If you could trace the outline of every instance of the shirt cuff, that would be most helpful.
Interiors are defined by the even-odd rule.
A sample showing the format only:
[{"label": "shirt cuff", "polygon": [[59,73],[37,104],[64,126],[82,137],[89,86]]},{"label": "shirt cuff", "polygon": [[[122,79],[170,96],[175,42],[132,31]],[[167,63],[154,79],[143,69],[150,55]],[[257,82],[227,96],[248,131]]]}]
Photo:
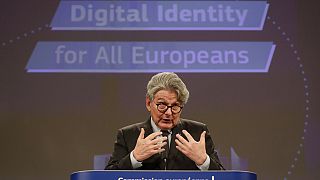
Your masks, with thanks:
[{"label": "shirt cuff", "polygon": [[[137,161],[133,155],[133,150],[130,154],[130,158],[133,169],[136,169],[142,166],[142,162]],[[209,162],[210,164],[210,161]]]},{"label": "shirt cuff", "polygon": [[210,158],[207,154],[207,157],[205,161],[202,165],[197,165],[197,166],[201,171],[208,170],[210,165]]}]

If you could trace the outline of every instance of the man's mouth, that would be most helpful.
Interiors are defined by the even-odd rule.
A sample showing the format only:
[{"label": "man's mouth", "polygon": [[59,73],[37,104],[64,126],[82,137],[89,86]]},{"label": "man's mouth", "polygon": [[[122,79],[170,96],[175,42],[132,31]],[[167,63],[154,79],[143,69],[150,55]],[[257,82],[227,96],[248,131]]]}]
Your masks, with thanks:
[{"label": "man's mouth", "polygon": [[162,119],[164,123],[171,123],[173,121],[170,119]]}]

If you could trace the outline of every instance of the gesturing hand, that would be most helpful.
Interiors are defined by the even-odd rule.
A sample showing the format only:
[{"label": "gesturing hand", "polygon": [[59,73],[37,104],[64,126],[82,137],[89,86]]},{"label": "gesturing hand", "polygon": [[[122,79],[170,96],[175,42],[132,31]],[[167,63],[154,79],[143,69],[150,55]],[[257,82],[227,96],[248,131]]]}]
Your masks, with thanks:
[{"label": "gesturing hand", "polygon": [[177,139],[175,139],[176,144],[177,146],[175,147],[189,158],[194,161],[197,165],[202,165],[205,161],[207,157],[205,145],[205,137],[206,131],[203,131],[201,134],[200,139],[198,142],[194,140],[192,136],[185,130],[182,130],[183,134],[187,137],[187,140],[185,139],[179,134],[176,135]]},{"label": "gesturing hand", "polygon": [[163,141],[167,140],[167,137],[157,137],[163,133],[159,131],[151,134],[145,138],[144,137],[145,132],[143,128],[141,128],[141,131],[137,140],[136,145],[133,151],[133,155],[136,160],[138,161],[142,161],[152,156],[153,155],[164,151],[165,149],[161,148],[168,143]]}]

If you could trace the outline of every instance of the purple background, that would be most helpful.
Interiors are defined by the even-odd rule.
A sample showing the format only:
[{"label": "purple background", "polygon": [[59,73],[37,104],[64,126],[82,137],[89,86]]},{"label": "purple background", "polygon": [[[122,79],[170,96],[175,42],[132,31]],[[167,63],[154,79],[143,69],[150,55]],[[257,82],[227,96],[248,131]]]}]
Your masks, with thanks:
[{"label": "purple background", "polygon": [[52,73],[46,74],[26,72],[25,67],[37,42],[42,41],[248,41],[273,41],[277,46],[269,73],[264,74],[214,73],[183,73],[179,74],[187,84],[191,93],[190,101],[183,111],[183,117],[201,121],[208,125],[221,156],[228,159],[233,149],[246,165],[246,169],[257,173],[260,180],[274,179],[313,180],[319,179],[320,155],[320,147],[318,138],[320,134],[319,65],[318,43],[320,30],[317,21],[319,13],[316,1],[288,0],[281,1],[271,0],[267,19],[263,31],[183,31],[96,31],[92,32],[82,31],[64,31],[54,32],[46,27],[50,23],[58,5],[58,0],[44,1],[40,0],[20,1],[3,1],[0,7],[1,17],[0,70],[0,146],[0,179],[9,180],[23,179],[28,180],[44,180],[69,179],[69,174],[75,171],[94,168],[93,162],[95,155],[111,153],[117,128],[133,123],[143,121],[148,117],[144,103],[145,87],[152,74],[108,74]]}]

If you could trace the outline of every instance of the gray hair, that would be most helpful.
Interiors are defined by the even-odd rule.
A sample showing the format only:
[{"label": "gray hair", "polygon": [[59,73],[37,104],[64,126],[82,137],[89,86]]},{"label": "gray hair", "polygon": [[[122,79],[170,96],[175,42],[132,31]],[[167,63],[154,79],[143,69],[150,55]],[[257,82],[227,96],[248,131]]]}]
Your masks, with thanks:
[{"label": "gray hair", "polygon": [[163,72],[157,74],[152,77],[148,83],[146,96],[151,100],[153,100],[156,93],[161,90],[172,90],[176,92],[178,101],[184,105],[187,103],[189,96],[189,92],[186,87],[186,86],[183,82],[178,76],[178,75],[172,72]]}]

